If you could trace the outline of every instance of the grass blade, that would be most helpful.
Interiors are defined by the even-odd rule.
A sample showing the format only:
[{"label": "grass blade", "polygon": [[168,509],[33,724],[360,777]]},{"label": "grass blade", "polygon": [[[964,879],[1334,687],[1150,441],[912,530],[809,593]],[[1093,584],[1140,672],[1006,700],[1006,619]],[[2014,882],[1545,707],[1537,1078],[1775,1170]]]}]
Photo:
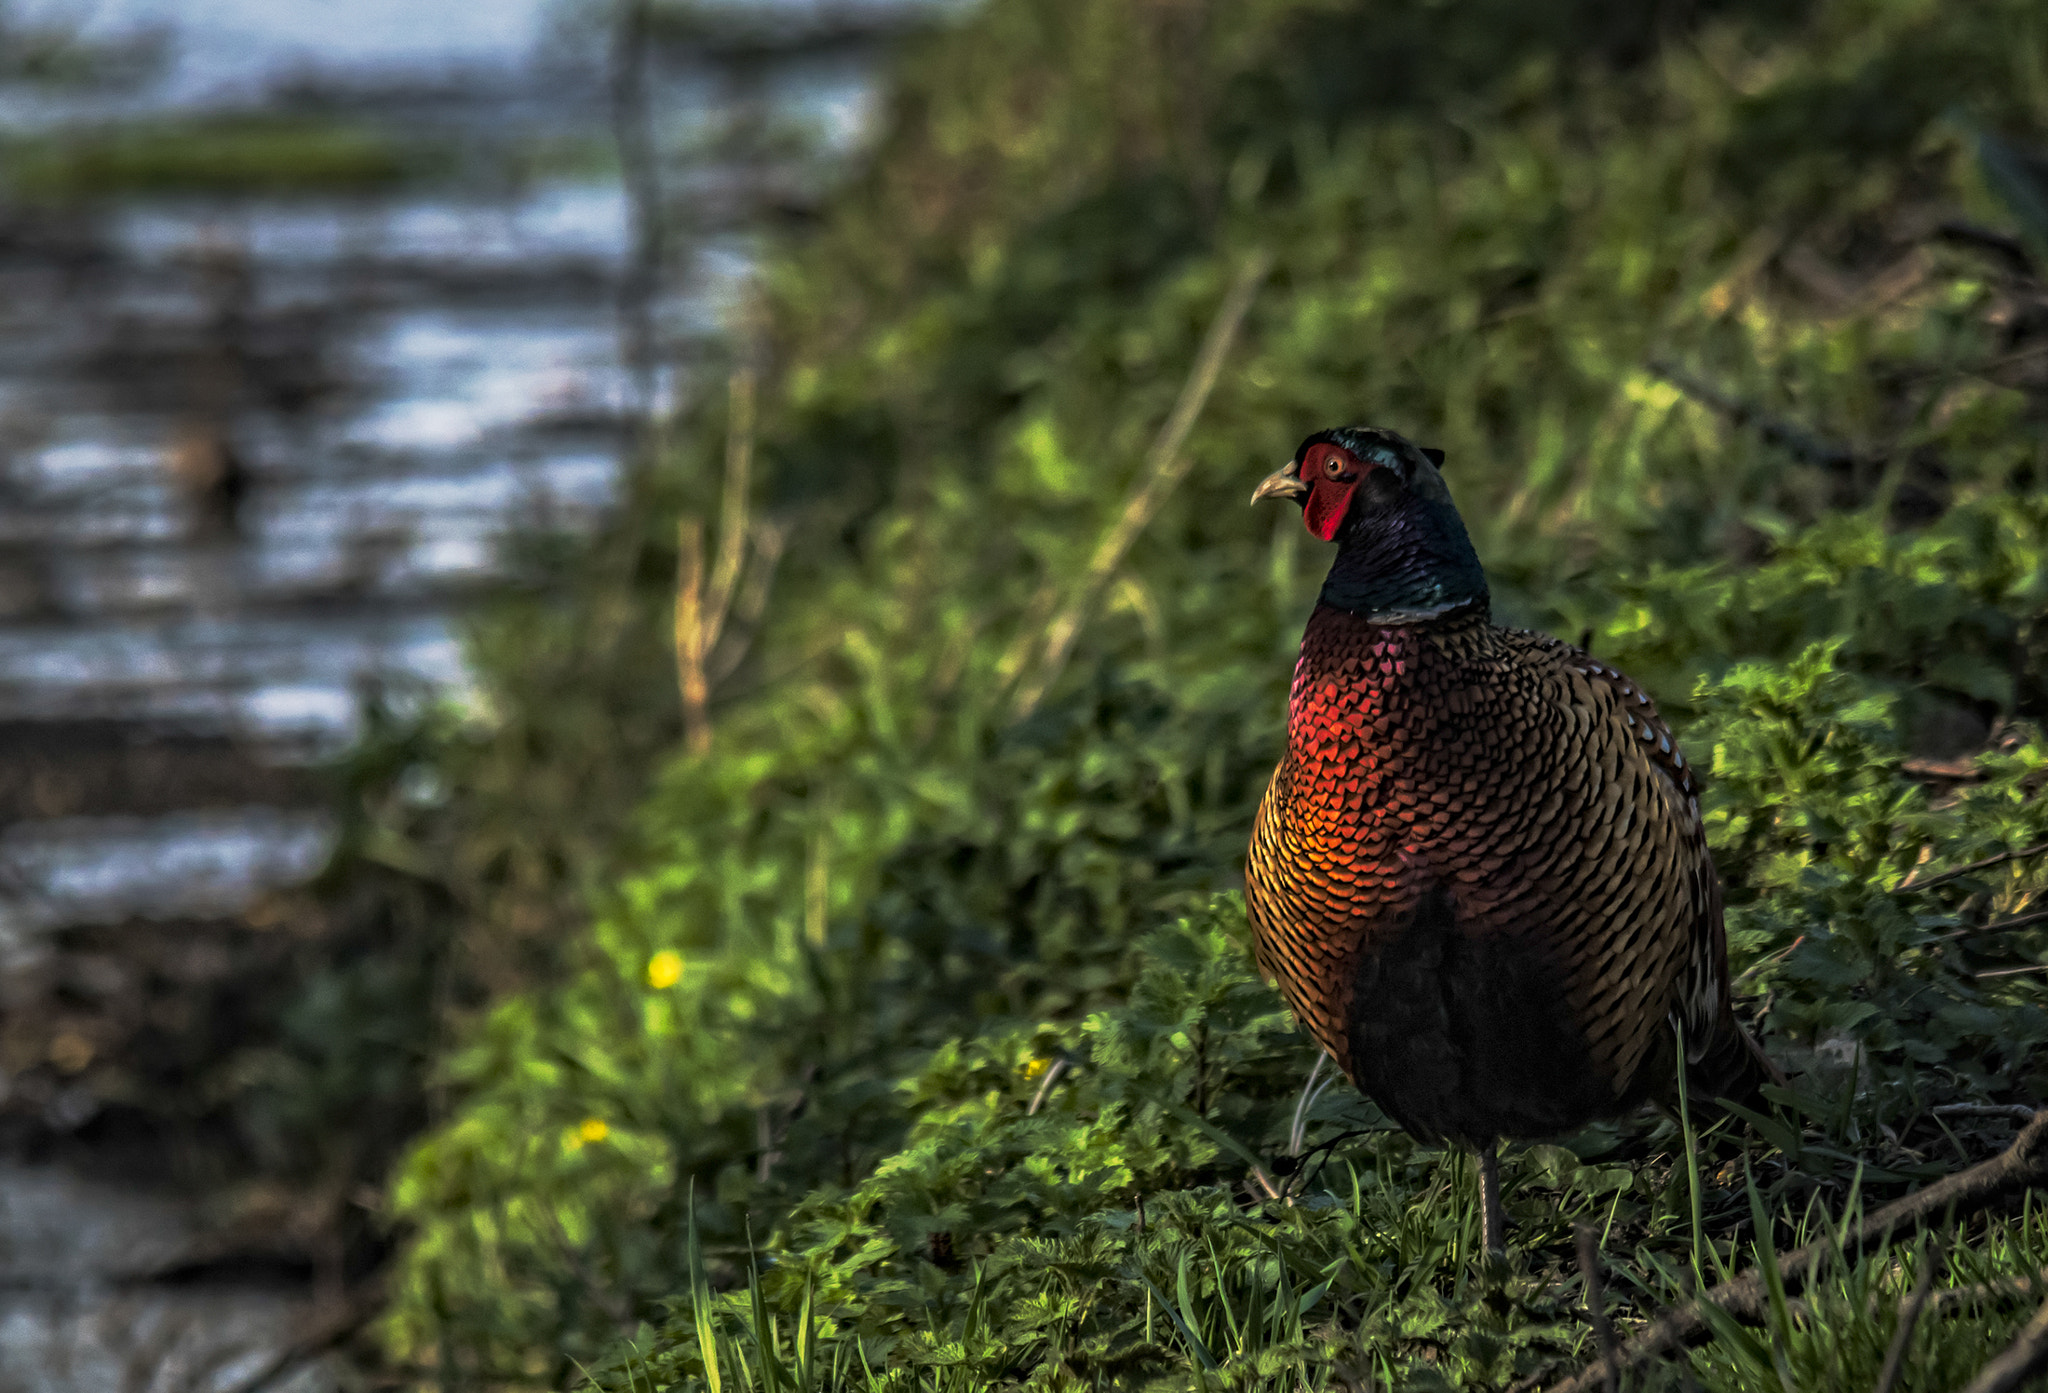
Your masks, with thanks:
[{"label": "grass blade", "polygon": [[715,1331],[711,1316],[711,1295],[702,1253],[694,1203],[694,1179],[690,1185],[686,1248],[686,1260],[690,1285],[692,1314],[707,1383],[712,1393],[723,1393],[723,1382]]}]

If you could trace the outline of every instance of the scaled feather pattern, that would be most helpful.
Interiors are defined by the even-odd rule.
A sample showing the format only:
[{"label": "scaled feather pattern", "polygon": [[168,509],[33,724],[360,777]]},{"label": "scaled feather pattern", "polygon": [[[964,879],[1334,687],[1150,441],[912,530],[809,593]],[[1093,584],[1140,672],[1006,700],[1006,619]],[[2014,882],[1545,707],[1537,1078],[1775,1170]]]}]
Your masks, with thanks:
[{"label": "scaled feather pattern", "polygon": [[1730,1012],[1720,891],[1699,810],[1697,778],[1649,696],[1623,674],[1560,640],[1491,623],[1483,577],[1432,459],[1392,432],[1350,428],[1313,437],[1262,491],[1301,495],[1311,523],[1335,506],[1315,489],[1346,490],[1338,560],[1305,632],[1290,694],[1288,746],[1256,816],[1245,876],[1259,963],[1338,1067],[1415,1135],[1485,1147],[1497,1139],[1551,1135],[1630,1108],[1672,1086],[1678,1029],[1707,1088],[1734,1092],[1766,1066]]}]

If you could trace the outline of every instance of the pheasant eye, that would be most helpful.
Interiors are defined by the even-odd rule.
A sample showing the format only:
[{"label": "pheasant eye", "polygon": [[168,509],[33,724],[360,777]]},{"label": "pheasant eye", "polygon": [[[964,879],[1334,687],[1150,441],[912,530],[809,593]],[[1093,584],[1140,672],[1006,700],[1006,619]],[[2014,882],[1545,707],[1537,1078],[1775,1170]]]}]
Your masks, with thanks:
[{"label": "pheasant eye", "polygon": [[1333,453],[1325,456],[1323,469],[1326,476],[1332,479],[1338,479],[1344,472],[1344,464],[1341,456]]}]

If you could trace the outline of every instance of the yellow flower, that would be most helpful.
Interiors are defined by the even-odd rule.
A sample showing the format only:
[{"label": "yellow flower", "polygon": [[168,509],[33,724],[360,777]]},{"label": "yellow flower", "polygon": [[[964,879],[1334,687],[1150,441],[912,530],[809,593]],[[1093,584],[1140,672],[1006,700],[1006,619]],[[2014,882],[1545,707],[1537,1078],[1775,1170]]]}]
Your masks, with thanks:
[{"label": "yellow flower", "polygon": [[580,1141],[591,1144],[603,1142],[609,1136],[609,1126],[602,1119],[588,1118],[580,1126],[577,1134]]},{"label": "yellow flower", "polygon": [[647,965],[646,974],[649,986],[657,990],[672,987],[679,981],[682,974],[683,962],[681,955],[673,950],[662,950],[651,957]]},{"label": "yellow flower", "polygon": [[1026,1062],[1023,1070],[1024,1076],[1027,1080],[1036,1079],[1043,1075],[1050,1066],[1051,1061],[1043,1058],[1034,1058]]}]

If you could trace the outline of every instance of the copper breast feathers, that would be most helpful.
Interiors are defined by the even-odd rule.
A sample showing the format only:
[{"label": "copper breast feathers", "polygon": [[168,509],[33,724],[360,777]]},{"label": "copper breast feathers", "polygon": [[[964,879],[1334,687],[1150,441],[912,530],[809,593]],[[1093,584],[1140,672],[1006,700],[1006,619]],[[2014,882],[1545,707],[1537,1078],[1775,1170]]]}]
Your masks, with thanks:
[{"label": "copper breast feathers", "polygon": [[1358,1085],[1412,1131],[1470,1141],[1553,1132],[1625,1106],[1670,1072],[1670,1022],[1682,1020],[1691,1041],[1705,1042],[1727,1011],[1719,893],[1698,810],[1694,774],[1648,697],[1623,675],[1554,638],[1492,626],[1483,612],[1407,625],[1381,623],[1324,605],[1310,619],[1291,690],[1288,748],[1257,814],[1247,867],[1247,891],[1261,967],[1278,981],[1298,1017]]}]

